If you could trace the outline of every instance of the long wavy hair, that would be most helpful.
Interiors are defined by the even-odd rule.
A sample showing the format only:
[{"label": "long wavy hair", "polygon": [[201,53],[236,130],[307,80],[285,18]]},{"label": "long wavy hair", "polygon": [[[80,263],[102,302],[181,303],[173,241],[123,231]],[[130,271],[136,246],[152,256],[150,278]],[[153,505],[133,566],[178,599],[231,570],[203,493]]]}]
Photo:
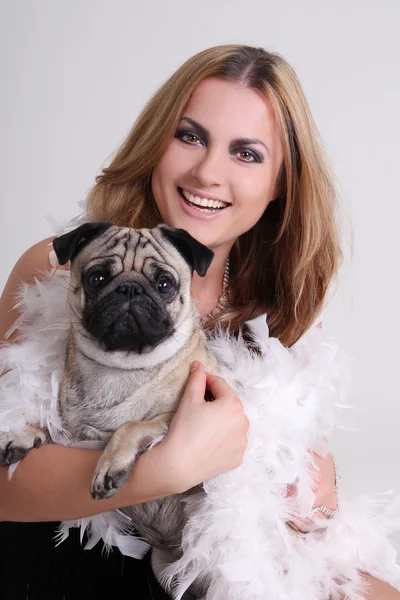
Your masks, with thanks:
[{"label": "long wavy hair", "polygon": [[[278,54],[254,47],[239,45],[222,45],[202,51],[185,62],[156,92],[145,107],[109,165],[102,170],[88,196],[87,211],[90,220],[110,220],[118,225],[138,228],[156,226],[161,220],[151,189],[151,173],[173,138],[180,118],[193,91],[200,82],[210,77],[238,83],[263,93],[273,106],[278,123],[284,158],[278,180],[278,197],[271,202],[256,225],[237,239],[231,251],[231,276],[229,284],[230,307],[218,315],[218,323],[237,332],[247,320],[266,313],[270,333],[287,346],[294,344],[318,318],[331,285],[336,279],[343,256],[338,225],[336,186],[327,163],[322,143],[299,81],[291,66]],[[215,318],[207,326],[211,328],[217,323]]]}]

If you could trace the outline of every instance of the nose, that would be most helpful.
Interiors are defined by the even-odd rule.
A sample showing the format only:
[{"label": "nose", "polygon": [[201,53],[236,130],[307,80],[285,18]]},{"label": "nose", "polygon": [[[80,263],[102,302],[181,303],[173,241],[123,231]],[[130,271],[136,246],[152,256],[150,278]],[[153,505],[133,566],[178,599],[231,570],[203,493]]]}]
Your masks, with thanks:
[{"label": "nose", "polygon": [[221,185],[224,180],[224,170],[223,159],[221,150],[207,148],[205,152],[200,157],[200,152],[198,160],[192,168],[192,174],[198,181],[202,187],[208,187],[214,185]]},{"label": "nose", "polygon": [[122,284],[117,288],[118,293],[119,292],[128,295],[128,294],[132,296],[143,294],[143,289],[141,285],[135,282],[127,282]]}]

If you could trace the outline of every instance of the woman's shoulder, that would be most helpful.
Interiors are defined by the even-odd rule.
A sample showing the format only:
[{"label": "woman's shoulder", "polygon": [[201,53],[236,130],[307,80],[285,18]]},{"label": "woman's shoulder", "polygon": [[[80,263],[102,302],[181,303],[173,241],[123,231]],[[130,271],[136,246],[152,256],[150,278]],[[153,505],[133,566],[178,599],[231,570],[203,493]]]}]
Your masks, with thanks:
[{"label": "woman's shoulder", "polygon": [[0,300],[0,342],[5,339],[5,334],[18,316],[18,312],[14,308],[16,297],[22,283],[32,283],[35,278],[41,279],[54,268],[61,269],[67,269],[67,266],[61,267],[56,260],[53,250],[52,242],[55,236],[52,236],[38,242],[27,249],[19,258],[13,268],[4,287]]},{"label": "woman's shoulder", "polygon": [[18,259],[10,274],[4,290],[4,293],[9,285],[13,286],[18,285],[23,282],[30,283],[36,278],[42,279],[51,268],[64,269],[69,269],[67,265],[62,267],[58,263],[55,256],[52,243],[56,236],[51,236],[36,243],[27,249]]}]

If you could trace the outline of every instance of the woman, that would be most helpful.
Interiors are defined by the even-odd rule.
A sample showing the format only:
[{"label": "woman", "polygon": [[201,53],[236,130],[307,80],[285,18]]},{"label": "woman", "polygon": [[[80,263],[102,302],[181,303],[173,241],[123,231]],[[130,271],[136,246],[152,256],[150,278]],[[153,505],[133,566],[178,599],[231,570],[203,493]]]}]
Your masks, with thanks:
[{"label": "woman", "polygon": [[[109,167],[98,178],[88,198],[88,216],[94,220],[112,220],[115,224],[149,228],[162,221],[185,230],[214,250],[215,257],[205,279],[194,274],[192,289],[203,327],[210,330],[218,322],[237,329],[247,320],[266,312],[271,335],[278,337],[283,344],[290,347],[311,327],[319,316],[329,288],[336,275],[342,257],[335,221],[335,189],[323,156],[318,135],[300,85],[290,66],[279,56],[257,48],[238,46],[222,46],[203,51],[186,62],[158,91],[145,108]],[[5,521],[56,521],[78,518],[176,493],[240,465],[245,448],[248,423],[238,398],[223,380],[206,374],[201,364],[194,367],[178,412],[164,441],[137,461],[127,484],[111,500],[93,501],[87,491],[100,451],[45,446],[28,454],[8,483],[6,468],[0,468],[0,520]],[[120,574],[144,578],[140,598],[164,596],[144,571],[143,564],[113,556],[113,573],[103,571],[111,564],[93,551],[83,570],[84,553],[79,551],[76,538],[57,564],[59,577],[86,572],[89,561],[92,574]],[[1,300],[1,329],[3,336],[17,315],[12,309],[14,290],[21,279],[28,281],[48,262],[48,239],[28,250],[13,269]],[[318,474],[315,506],[337,507],[334,491],[335,475],[332,457],[315,458],[322,471]],[[370,598],[400,599],[397,590],[364,574],[371,585]],[[2,527],[11,540],[25,535],[24,526],[9,523]],[[206,383],[215,397],[213,414],[207,411],[204,399]],[[36,524],[31,535],[33,545],[50,534]],[[313,519],[291,524],[298,530],[308,531]],[[26,585],[28,570],[32,577],[33,568],[25,565],[21,578]],[[56,551],[46,548],[46,557],[54,558]],[[51,598],[57,598],[54,581]]]}]

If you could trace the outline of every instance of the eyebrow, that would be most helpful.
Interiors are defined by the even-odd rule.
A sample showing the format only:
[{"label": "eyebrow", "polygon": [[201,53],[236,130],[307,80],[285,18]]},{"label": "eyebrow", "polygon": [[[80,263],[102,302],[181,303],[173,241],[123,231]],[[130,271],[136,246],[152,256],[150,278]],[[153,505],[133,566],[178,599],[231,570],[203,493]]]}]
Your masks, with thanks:
[{"label": "eyebrow", "polygon": [[[257,138],[238,138],[233,140],[230,144],[230,149],[240,145],[251,145],[258,144],[263,146],[266,150],[269,156],[270,154],[270,150],[263,141]],[[188,117],[183,117],[180,119],[187,122],[195,128],[196,128],[200,135],[208,142],[210,138],[209,131],[203,126],[199,123],[192,119]]]}]

